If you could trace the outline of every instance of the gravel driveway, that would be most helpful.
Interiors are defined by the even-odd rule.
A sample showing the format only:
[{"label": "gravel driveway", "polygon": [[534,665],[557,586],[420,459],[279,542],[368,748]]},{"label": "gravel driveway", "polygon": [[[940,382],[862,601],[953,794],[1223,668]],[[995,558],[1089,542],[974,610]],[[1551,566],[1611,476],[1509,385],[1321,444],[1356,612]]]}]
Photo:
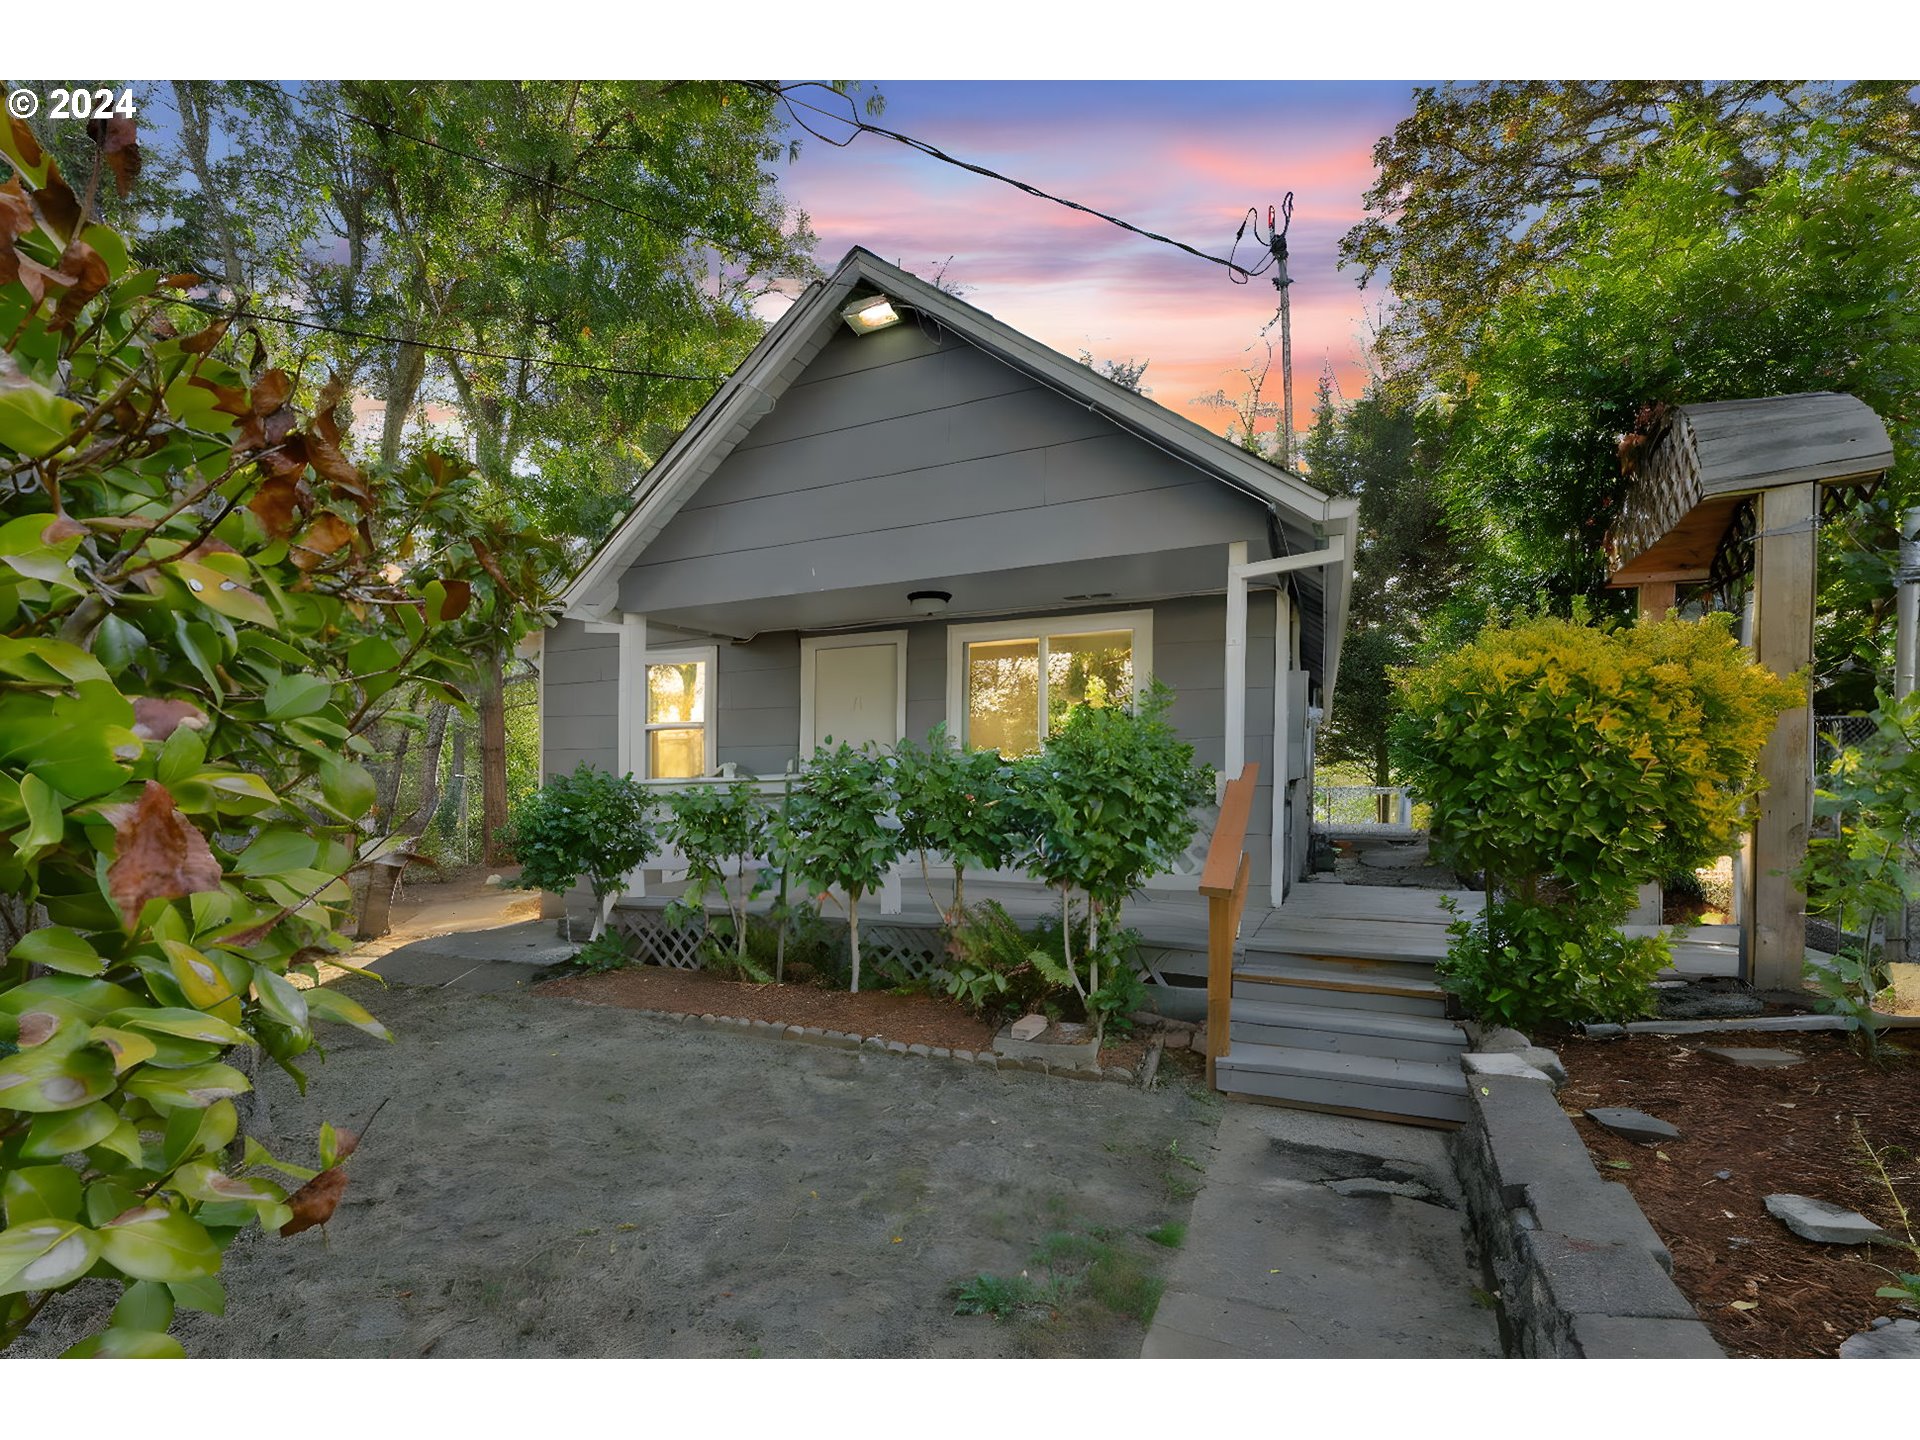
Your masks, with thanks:
[{"label": "gravel driveway", "polygon": [[[1156,1092],[696,1029],[534,993],[482,994],[346,982],[399,1036],[392,1045],[342,1031],[302,1100],[277,1072],[264,1083],[277,1155],[309,1164],[319,1121],[356,1124],[382,1099],[390,1101],[350,1166],[352,1182],[332,1225],[285,1240],[248,1233],[228,1253],[226,1318],[183,1313],[175,1329],[192,1354],[242,1356],[1135,1356],[1207,1156],[1218,1103],[1184,1084]],[[1002,1318],[954,1315],[953,1286],[983,1272],[1012,1278],[1027,1269],[1054,1299]],[[36,1346],[41,1352],[81,1333],[78,1292]]]}]

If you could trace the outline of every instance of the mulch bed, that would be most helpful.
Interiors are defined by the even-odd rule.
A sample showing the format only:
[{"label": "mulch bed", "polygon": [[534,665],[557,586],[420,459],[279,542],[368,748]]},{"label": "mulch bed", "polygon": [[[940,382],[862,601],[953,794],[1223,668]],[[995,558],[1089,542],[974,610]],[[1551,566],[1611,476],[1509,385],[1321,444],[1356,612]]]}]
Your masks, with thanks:
[{"label": "mulch bed", "polygon": [[[869,991],[856,994],[804,984],[760,985],[727,979],[702,971],[639,965],[611,972],[565,976],[541,983],[538,993],[627,1008],[722,1016],[820,1028],[957,1050],[992,1051],[993,1030],[949,1000],[932,995]],[[1100,1064],[1138,1071],[1149,1047],[1146,1038],[1110,1036],[1100,1049]]]},{"label": "mulch bed", "polygon": [[[1794,1192],[1855,1209],[1899,1236],[1901,1216],[1861,1149],[1855,1126],[1875,1147],[1898,1146],[1904,1154],[1887,1157],[1896,1188],[1920,1229],[1920,1055],[1901,1056],[1883,1071],[1866,1064],[1840,1034],[1772,1033],[1566,1041],[1558,1051],[1571,1077],[1559,1097],[1605,1174],[1626,1184],[1673,1255],[1675,1279],[1724,1349],[1734,1356],[1780,1358],[1833,1356],[1842,1342],[1880,1316],[1899,1316],[1898,1301],[1873,1295],[1892,1279],[1880,1266],[1913,1271],[1920,1263],[1901,1248],[1824,1246],[1796,1236],[1764,1209],[1767,1194]],[[1655,1146],[1630,1142],[1601,1129],[1578,1112],[1602,1105],[1640,1109],[1678,1127],[1682,1138]],[[1796,1050],[1805,1063],[1782,1069],[1744,1069],[1699,1053],[1701,1044]]]}]

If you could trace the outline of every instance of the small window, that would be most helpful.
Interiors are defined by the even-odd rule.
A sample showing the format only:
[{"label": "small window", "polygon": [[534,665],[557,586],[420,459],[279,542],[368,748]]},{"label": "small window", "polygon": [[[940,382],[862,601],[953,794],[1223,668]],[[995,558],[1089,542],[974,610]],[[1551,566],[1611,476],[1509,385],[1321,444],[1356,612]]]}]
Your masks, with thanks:
[{"label": "small window", "polygon": [[706,774],[710,768],[710,667],[706,659],[667,659],[648,662],[646,669],[646,715],[647,773],[651,778],[669,779],[692,778]]},{"label": "small window", "polygon": [[949,628],[950,728],[971,749],[992,749],[1010,757],[1033,753],[1078,705],[1132,704],[1150,668],[1151,612],[1124,613]]}]

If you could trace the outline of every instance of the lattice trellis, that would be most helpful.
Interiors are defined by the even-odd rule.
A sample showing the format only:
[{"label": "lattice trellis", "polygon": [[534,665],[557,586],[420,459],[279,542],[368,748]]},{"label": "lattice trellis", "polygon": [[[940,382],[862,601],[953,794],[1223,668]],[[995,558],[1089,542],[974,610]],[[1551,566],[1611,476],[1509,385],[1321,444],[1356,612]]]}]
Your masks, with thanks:
[{"label": "lattice trellis", "polygon": [[674,925],[666,919],[663,910],[616,907],[610,922],[611,927],[631,940],[634,953],[645,963],[651,963],[670,968],[695,969],[703,968],[699,953],[700,931],[692,927]]},{"label": "lattice trellis", "polygon": [[[863,924],[861,928],[861,950],[863,963],[902,979],[924,980],[944,978],[946,956],[941,932],[936,929],[894,924]],[[836,923],[834,929],[843,935],[846,926]]]}]

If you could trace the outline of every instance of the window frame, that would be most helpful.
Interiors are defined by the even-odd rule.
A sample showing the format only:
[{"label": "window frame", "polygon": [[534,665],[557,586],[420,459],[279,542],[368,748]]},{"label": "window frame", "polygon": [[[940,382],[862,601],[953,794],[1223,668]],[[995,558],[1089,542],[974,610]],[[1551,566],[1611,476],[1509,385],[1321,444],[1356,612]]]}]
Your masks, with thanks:
[{"label": "window frame", "polygon": [[901,629],[883,631],[851,632],[801,637],[800,645],[800,701],[799,760],[803,763],[812,756],[816,747],[807,743],[815,728],[817,656],[820,650],[892,644],[896,649],[895,708],[897,740],[906,739],[908,631]]},{"label": "window frame", "polygon": [[1045,615],[947,626],[947,733],[964,748],[968,747],[965,649],[969,643],[1035,638],[1039,648],[1038,720],[1040,737],[1045,740],[1047,705],[1047,641],[1050,634],[1081,634],[1125,630],[1132,634],[1133,699],[1136,704],[1150,684],[1152,675],[1153,610],[1149,609]]},{"label": "window frame", "polygon": [[[662,778],[653,776],[650,736],[655,730],[681,730],[697,728],[702,729],[704,761],[701,776],[712,775],[717,769],[718,678],[717,645],[649,649],[644,654],[639,668],[637,709],[640,731],[636,772],[643,779]],[[704,665],[705,718],[698,722],[651,722],[648,718],[648,669],[655,664],[681,664],[698,663]]]}]

